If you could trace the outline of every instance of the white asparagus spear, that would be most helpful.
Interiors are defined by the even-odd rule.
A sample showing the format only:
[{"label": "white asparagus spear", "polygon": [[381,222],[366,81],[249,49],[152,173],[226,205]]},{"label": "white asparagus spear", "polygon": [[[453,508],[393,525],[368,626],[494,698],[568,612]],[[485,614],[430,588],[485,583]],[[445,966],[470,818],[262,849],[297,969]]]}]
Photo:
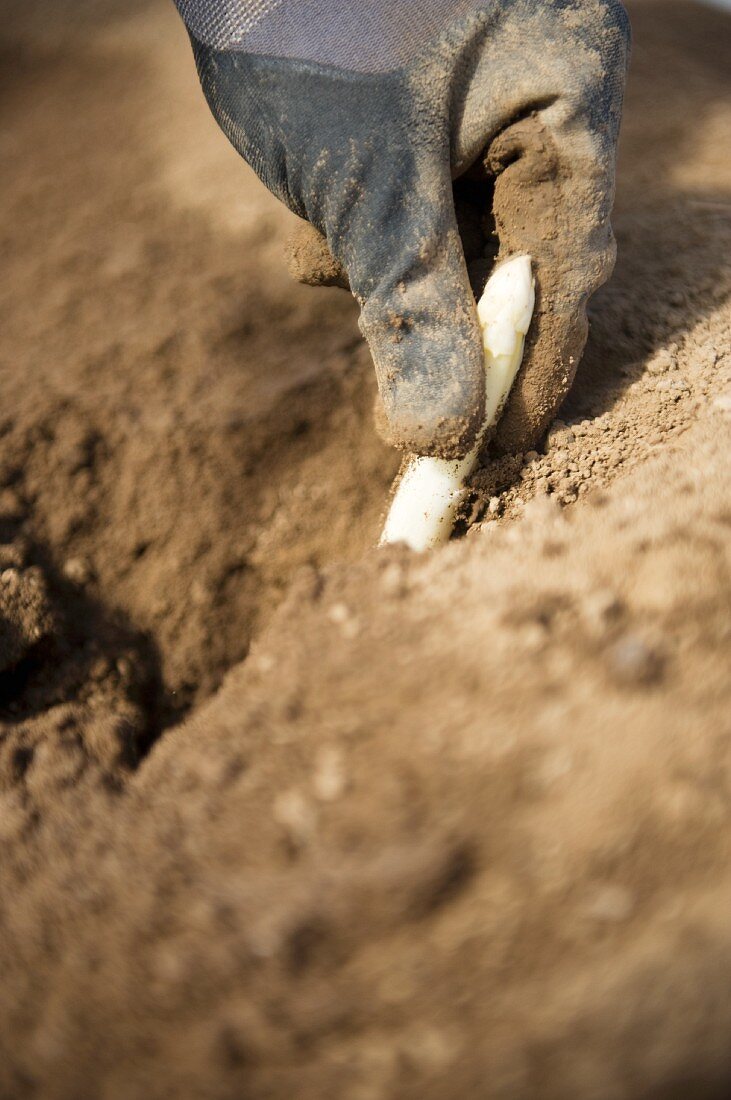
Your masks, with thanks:
[{"label": "white asparagus spear", "polygon": [[500,264],[490,276],[477,308],[482,333],[486,376],[486,413],[484,425],[472,450],[462,459],[450,460],[425,456],[412,456],[396,488],[380,541],[380,546],[403,541],[412,549],[420,552],[444,542],[450,537],[458,507],[464,495],[464,482],[474,468],[486,431],[496,423],[521,363],[525,337],[531,320],[535,298],[530,256],[520,255]]}]

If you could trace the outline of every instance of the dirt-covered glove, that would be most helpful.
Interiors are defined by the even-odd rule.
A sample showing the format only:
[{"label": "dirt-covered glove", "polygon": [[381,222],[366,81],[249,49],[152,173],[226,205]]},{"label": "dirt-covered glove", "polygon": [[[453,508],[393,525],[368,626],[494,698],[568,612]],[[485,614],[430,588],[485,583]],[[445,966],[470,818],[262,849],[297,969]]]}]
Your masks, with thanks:
[{"label": "dirt-covered glove", "polygon": [[534,258],[538,296],[524,363],[499,426],[497,443],[502,449],[525,450],[541,436],[571,384],[587,335],[586,304],[589,296],[609,275],[615,254],[609,219],[614,190],[615,154],[629,42],[628,20],[619,0],[175,0],[191,35],[201,82],[212,111],[227,136],[272,191],[326,239],[312,281],[347,279],[361,307],[361,328],[369,343],[393,440],[407,450],[453,456],[466,452],[482,424],[484,403],[483,357],[472,287],[478,292],[495,258],[526,251]]}]

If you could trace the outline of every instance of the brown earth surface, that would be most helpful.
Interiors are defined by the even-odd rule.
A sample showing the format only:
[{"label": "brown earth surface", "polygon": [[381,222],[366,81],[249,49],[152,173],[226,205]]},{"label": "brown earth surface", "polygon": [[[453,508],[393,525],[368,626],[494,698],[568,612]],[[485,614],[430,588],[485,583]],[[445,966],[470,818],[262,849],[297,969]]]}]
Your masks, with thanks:
[{"label": "brown earth surface", "polygon": [[0,1],[0,204],[0,1097],[56,1099],[434,1100],[484,1098],[690,1100],[731,1095],[730,536],[731,319],[728,254],[731,243],[731,17],[685,0],[636,0],[630,7],[636,42],[623,131],[615,227],[620,251],[614,280],[593,300],[591,340],[575,387],[541,452],[503,457],[478,471],[468,534],[427,557],[372,550],[398,458],[376,434],[371,414],[375,385],[350,297],[290,283],[281,255],[293,222],[224,143],[202,101],[184,32],[171,6],[154,0],[14,4]]}]

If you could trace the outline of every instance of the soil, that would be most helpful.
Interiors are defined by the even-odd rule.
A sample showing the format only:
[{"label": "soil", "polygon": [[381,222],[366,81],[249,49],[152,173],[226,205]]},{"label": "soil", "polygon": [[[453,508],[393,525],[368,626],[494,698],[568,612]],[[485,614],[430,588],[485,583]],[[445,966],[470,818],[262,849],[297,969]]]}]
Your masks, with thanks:
[{"label": "soil", "polygon": [[470,525],[442,551],[419,559],[400,548],[372,549],[399,457],[373,429],[374,374],[347,294],[291,284],[281,254],[294,222],[229,149],[207,113],[176,12],[160,2],[1,2],[0,535],[0,1096],[7,1098],[394,1100],[458,1098],[693,1098],[731,1095],[731,884],[729,747],[731,618],[729,431],[731,427],[730,15],[683,0],[637,0],[631,5],[635,42],[620,156],[616,275],[592,302],[590,341],[575,386],[540,451],[504,455],[476,472]]}]

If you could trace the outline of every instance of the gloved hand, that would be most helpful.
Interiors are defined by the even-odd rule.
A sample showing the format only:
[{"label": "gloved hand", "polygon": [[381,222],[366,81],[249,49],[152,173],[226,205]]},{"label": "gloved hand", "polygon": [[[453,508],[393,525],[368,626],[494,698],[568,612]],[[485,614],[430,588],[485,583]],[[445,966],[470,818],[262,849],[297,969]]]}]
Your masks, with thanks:
[{"label": "gloved hand", "polygon": [[175,0],[190,31],[202,87],[221,128],[270,189],[327,240],[320,257],[333,282],[346,273],[361,308],[360,324],[371,350],[393,441],[407,450],[453,457],[465,453],[482,425],[484,403],[483,357],[470,276],[478,293],[495,258],[526,251],[534,258],[538,298],[524,362],[497,431],[500,449],[529,449],[548,426],[572,381],[587,335],[586,302],[613,267],[614,247],[609,221],[614,188],[615,154],[629,42],[628,20],[619,0]]}]

